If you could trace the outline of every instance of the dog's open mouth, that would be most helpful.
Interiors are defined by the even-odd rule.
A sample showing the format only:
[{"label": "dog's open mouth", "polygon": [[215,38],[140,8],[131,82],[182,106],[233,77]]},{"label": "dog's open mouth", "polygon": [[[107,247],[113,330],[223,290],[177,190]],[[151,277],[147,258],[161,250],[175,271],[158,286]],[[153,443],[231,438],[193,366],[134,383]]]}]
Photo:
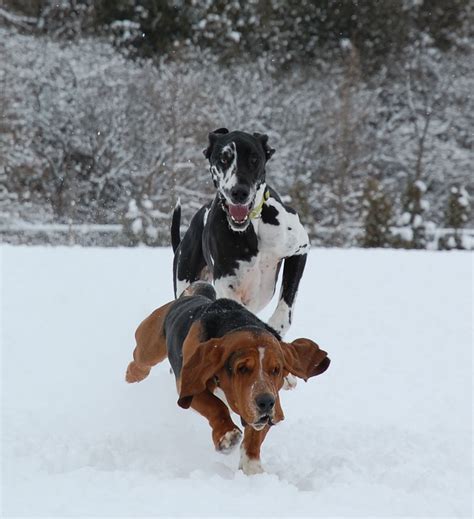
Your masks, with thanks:
[{"label": "dog's open mouth", "polygon": [[254,429],[259,430],[263,429],[266,425],[274,425],[269,415],[265,415],[261,417],[260,417],[258,421],[254,422],[252,425]]},{"label": "dog's open mouth", "polygon": [[232,204],[226,201],[223,201],[222,204],[232,224],[237,227],[244,226],[246,225],[249,219],[253,203],[253,199],[250,203],[246,204]]}]

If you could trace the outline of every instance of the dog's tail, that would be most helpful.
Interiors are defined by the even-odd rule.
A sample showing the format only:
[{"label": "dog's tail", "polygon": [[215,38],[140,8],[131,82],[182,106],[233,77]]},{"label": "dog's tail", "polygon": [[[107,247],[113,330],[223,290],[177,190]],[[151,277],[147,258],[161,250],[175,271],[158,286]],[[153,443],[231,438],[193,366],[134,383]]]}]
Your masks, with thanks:
[{"label": "dog's tail", "polygon": [[178,200],[172,214],[171,233],[171,240],[173,252],[176,252],[181,240],[180,233],[181,211],[180,199],[178,197]]}]

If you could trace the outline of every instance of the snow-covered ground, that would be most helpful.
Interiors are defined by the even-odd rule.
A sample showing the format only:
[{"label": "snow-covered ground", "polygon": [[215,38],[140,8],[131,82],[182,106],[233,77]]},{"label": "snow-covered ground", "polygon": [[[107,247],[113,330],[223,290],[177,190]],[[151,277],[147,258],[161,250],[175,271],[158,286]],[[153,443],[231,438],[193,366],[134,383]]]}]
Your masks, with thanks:
[{"label": "snow-covered ground", "polygon": [[472,386],[471,322],[472,314],[472,253],[459,253],[312,249],[289,337],[310,336],[329,352],[333,364],[325,374],[281,395],[286,420],[269,432],[261,458],[267,474],[248,477],[237,471],[238,453],[224,456],[213,451],[208,424],[198,414],[177,407],[174,382],[165,363],[155,368],[150,377],[138,385],[126,385],[123,377],[134,346],[133,334],[137,325],[151,310],[172,298],[170,249],[4,248],[0,248],[2,267],[2,511],[5,516],[19,515],[56,517],[69,515],[118,516],[148,515],[203,516],[471,516]]}]

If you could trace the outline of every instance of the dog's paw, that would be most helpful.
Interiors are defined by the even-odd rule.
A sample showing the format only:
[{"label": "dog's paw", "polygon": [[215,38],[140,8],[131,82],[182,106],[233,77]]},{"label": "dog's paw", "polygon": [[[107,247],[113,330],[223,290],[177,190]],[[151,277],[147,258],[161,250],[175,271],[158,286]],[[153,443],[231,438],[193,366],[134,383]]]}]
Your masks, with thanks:
[{"label": "dog's paw", "polygon": [[297,385],[297,378],[293,375],[292,374],[288,374],[284,379],[283,388],[285,390],[293,390]]},{"label": "dog's paw", "polygon": [[216,445],[216,450],[222,453],[227,454],[229,453],[240,443],[242,435],[241,431],[237,428],[232,430],[225,433],[218,441]]},{"label": "dog's paw", "polygon": [[249,458],[244,449],[241,449],[241,456],[239,465],[239,469],[242,470],[245,475],[252,475],[264,473],[262,466],[259,459]]},{"label": "dog's paw", "polygon": [[129,365],[127,369],[125,378],[128,383],[133,383],[138,382],[142,380],[147,377],[150,372],[151,368],[138,365],[134,360]]}]

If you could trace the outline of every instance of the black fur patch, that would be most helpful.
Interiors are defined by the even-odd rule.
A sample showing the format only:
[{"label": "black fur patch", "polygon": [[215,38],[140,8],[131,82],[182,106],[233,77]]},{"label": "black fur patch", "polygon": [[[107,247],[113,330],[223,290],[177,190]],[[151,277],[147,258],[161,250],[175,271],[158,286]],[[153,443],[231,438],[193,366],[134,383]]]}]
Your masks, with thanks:
[{"label": "black fur patch", "polygon": [[274,335],[278,340],[282,337],[272,328],[258,318],[251,312],[235,301],[228,299],[222,298],[217,300],[207,307],[205,312],[200,317],[203,329],[204,340],[221,337],[237,329],[254,329],[268,332]]},{"label": "black fur patch", "polygon": [[182,345],[194,321],[198,319],[202,313],[212,301],[201,295],[184,297],[177,300],[168,313],[164,322],[164,330],[167,344],[168,358],[176,378],[180,376],[182,365]]},{"label": "black fur patch", "polygon": [[306,253],[289,257],[285,259],[283,276],[282,279],[282,297],[289,307],[292,307],[298,287],[299,281],[302,277],[307,257]]},{"label": "black fur patch", "polygon": [[280,223],[277,217],[279,213],[277,209],[273,206],[266,205],[264,204],[262,208],[261,216],[262,220],[262,222],[267,224],[274,225],[280,225]]}]

